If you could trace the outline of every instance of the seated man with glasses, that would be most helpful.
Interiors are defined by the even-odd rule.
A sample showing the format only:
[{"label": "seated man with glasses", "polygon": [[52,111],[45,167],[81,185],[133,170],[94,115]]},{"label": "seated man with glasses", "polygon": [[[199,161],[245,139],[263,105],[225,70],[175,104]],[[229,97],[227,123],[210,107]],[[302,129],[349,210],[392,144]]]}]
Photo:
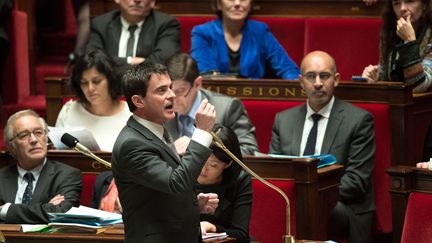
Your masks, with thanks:
[{"label": "seated man with glasses", "polygon": [[13,114],[8,120],[4,132],[4,141],[9,151],[17,163],[0,169],[0,222],[4,223],[19,224],[44,224],[48,223],[48,213],[64,213],[72,207],[80,205],[80,196],[82,188],[82,178],[80,170],[58,162],[47,159],[47,126],[45,122],[38,114],[31,110],[24,110]]},{"label": "seated man with glasses", "polygon": [[305,91],[307,98],[307,103],[281,112],[276,115],[272,131],[272,136],[270,148],[270,153],[290,155],[332,154],[336,157],[337,163],[344,166],[345,172],[341,179],[338,203],[331,213],[329,226],[329,240],[333,236],[342,234],[348,238],[348,242],[371,242],[371,231],[373,216],[375,208],[373,199],[372,174],[375,150],[374,135],[374,124],[372,115],[368,112],[351,104],[334,97],[333,93],[340,79],[340,74],[336,72],[335,60],[327,53],[320,51],[314,51],[305,56],[301,64],[301,74],[299,78],[301,86]]},{"label": "seated man with glasses", "polygon": [[255,128],[250,119],[243,105],[239,99],[231,97],[207,90],[202,89],[202,78],[199,74],[196,62],[188,54],[176,54],[167,60],[167,67],[172,83],[172,89],[176,96],[174,100],[174,109],[176,112],[176,119],[167,121],[166,126],[171,135],[175,141],[177,152],[182,156],[190,140],[190,138],[194,130],[195,114],[202,100],[207,99],[210,103],[214,105],[217,113],[216,122],[232,129],[236,134],[239,140],[241,151],[243,155],[254,154],[254,151],[258,151],[258,147],[255,132]]}]

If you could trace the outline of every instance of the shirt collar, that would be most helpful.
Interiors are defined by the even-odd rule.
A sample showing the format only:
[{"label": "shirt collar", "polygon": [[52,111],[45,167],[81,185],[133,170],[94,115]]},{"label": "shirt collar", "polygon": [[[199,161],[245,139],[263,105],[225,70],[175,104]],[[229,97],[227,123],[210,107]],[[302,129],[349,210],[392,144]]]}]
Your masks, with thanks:
[{"label": "shirt collar", "polygon": [[195,121],[195,116],[196,114],[202,99],[202,95],[200,90],[199,92],[198,90],[197,95],[195,99],[189,112],[188,115],[191,119]]},{"label": "shirt collar", "polygon": [[24,178],[24,176],[27,172],[31,172],[36,180],[37,180],[43,168],[46,163],[47,160],[45,156],[44,162],[38,166],[29,171],[26,170],[21,167],[17,164],[17,166],[18,174],[20,178]]},{"label": "shirt collar", "polygon": [[308,100],[307,103],[307,108],[306,119],[307,119],[312,115],[316,113],[320,114],[323,117],[329,119],[331,110],[334,104],[334,101],[335,99],[333,95],[331,99],[320,111],[316,112],[310,107],[309,102]]},{"label": "shirt collar", "polygon": [[150,121],[142,118],[134,114],[133,115],[134,119],[139,123],[148,129],[160,139],[163,141],[163,139],[164,127],[161,125]]},{"label": "shirt collar", "polygon": [[[122,26],[123,29],[128,30],[128,29],[131,24],[124,19],[123,16],[120,16],[120,18]],[[144,20],[141,21],[136,24],[137,25],[137,29],[140,29],[144,22]]]}]

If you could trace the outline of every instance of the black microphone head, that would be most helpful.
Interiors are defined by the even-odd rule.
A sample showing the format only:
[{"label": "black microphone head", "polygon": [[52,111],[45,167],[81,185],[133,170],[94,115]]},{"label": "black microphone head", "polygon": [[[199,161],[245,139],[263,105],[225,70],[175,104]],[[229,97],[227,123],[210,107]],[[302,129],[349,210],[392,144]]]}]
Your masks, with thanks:
[{"label": "black microphone head", "polygon": [[77,138],[73,136],[68,133],[64,133],[61,138],[61,142],[63,143],[70,148],[74,148],[78,142],[79,142]]}]

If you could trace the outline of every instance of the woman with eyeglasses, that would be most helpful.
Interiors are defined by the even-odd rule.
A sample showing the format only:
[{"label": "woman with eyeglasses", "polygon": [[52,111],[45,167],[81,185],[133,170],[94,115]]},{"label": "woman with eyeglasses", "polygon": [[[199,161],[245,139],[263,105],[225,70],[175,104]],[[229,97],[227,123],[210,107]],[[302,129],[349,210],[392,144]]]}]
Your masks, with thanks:
[{"label": "woman with eyeglasses", "polygon": [[362,76],[367,78],[368,82],[373,83],[379,81],[395,81],[413,85],[413,92],[424,92],[430,90],[432,82],[432,53],[431,49],[432,43],[432,7],[431,0],[388,0],[383,17],[383,25],[381,33],[380,60],[379,65],[370,65],[364,69]]},{"label": "woman with eyeglasses", "polygon": [[249,15],[252,5],[253,0],[216,0],[213,5],[217,11],[218,18],[216,20],[194,27],[192,31],[192,40],[191,55],[197,62],[200,74],[232,74],[238,76],[256,79],[262,78],[266,76],[266,67],[270,67],[274,76],[285,79],[293,80],[298,79],[299,71],[298,66],[293,62],[265,23],[249,19]]},{"label": "woman with eyeglasses", "polygon": [[63,127],[67,128],[76,127],[85,127],[91,131],[100,147],[104,151],[112,151],[113,146],[116,139],[121,130],[125,125],[131,114],[126,102],[119,99],[122,94],[121,91],[120,81],[118,77],[118,68],[113,60],[103,51],[97,50],[85,54],[78,59],[73,69],[70,80],[70,85],[79,100],[68,101],[62,108],[56,122],[56,127]]}]

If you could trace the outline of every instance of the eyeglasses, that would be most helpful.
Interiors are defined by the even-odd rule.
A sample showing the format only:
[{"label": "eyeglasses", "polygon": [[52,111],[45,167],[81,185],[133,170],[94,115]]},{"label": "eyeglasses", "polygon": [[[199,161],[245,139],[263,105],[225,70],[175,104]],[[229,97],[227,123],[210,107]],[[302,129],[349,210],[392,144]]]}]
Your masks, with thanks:
[{"label": "eyeglasses", "polygon": [[308,73],[302,75],[304,79],[305,79],[310,82],[314,82],[316,81],[316,77],[319,76],[320,80],[323,81],[327,81],[333,77],[334,75],[333,73],[325,72],[316,73],[312,72],[308,72]]},{"label": "eyeglasses", "polygon": [[37,139],[39,139],[43,138],[46,134],[46,130],[44,129],[38,128],[32,131],[23,131],[18,133],[8,141],[11,141],[15,139],[17,139],[20,141],[24,141],[29,139],[32,133]]},{"label": "eyeglasses", "polygon": [[189,89],[185,89],[181,88],[177,90],[173,91],[177,98],[178,97],[182,97],[182,95],[185,99],[189,94],[190,92],[193,87],[192,85]]}]

